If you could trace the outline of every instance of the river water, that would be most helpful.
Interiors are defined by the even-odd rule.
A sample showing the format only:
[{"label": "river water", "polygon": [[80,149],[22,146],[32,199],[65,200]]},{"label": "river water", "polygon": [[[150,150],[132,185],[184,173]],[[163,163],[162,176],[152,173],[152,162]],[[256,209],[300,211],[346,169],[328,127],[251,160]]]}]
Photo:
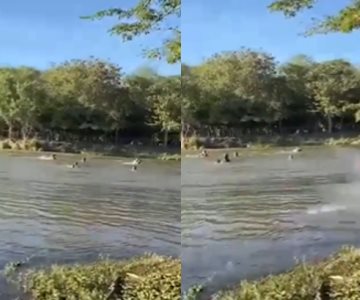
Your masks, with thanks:
[{"label": "river water", "polygon": [[[109,159],[98,159],[90,160],[79,169],[70,169],[65,166],[78,158],[70,156],[60,156],[57,161],[43,161],[34,156],[1,155],[0,154],[0,269],[9,261],[29,259],[29,266],[44,265],[55,263],[66,263],[90,261],[98,258],[99,254],[121,259],[150,252],[165,255],[180,256],[180,207],[180,164],[147,160],[142,164],[137,172],[132,172],[120,161]],[[0,276],[0,299],[10,299],[15,294]]]},{"label": "river water", "polygon": [[296,260],[322,258],[345,244],[360,245],[360,150],[347,148],[332,148],[308,148],[289,161],[287,151],[275,150],[257,153],[250,151],[241,152],[240,157],[232,160],[230,164],[214,165],[215,155],[208,159],[182,159],[182,249],[183,291],[195,284],[205,284],[208,295],[244,279],[254,279],[268,274],[281,272],[293,266]]}]

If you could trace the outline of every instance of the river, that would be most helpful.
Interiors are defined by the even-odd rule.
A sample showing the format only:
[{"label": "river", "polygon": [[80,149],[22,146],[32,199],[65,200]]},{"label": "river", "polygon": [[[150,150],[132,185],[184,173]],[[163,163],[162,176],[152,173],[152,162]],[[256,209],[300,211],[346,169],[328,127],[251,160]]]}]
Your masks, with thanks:
[{"label": "river", "polygon": [[205,284],[207,295],[232,285],[243,279],[255,279],[271,273],[282,272],[294,265],[296,260],[322,258],[345,244],[360,245],[360,150],[348,148],[314,147],[305,149],[292,160],[288,160],[287,150],[253,151],[242,151],[240,156],[228,164],[214,165],[215,155],[208,159],[185,158],[182,162],[182,248],[183,291],[195,284]]},{"label": "river", "polygon": [[[42,161],[33,156],[6,155],[1,153],[0,158],[0,267],[3,268],[9,261],[29,259],[29,266],[47,265],[54,263],[62,263],[85,262],[95,260],[101,254],[120,259],[151,252],[164,255],[180,256],[180,207],[180,163],[145,160],[137,172],[131,172],[130,167],[117,160],[107,158],[90,160],[78,169],[70,169],[65,166],[78,158],[67,155],[60,156],[56,161]],[[6,285],[4,278],[0,277],[0,299],[12,299],[16,292]]]}]

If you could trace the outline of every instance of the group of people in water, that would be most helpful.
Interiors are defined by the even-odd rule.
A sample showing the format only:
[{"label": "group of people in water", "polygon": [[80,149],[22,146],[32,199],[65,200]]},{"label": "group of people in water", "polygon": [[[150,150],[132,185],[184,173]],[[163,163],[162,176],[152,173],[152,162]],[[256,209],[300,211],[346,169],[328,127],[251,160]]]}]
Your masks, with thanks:
[{"label": "group of people in water", "polygon": [[[131,171],[137,171],[138,167],[142,162],[139,158],[137,158],[132,161],[122,163],[125,165],[130,165],[131,167]],[[76,168],[80,168],[80,164],[84,164],[87,162],[87,158],[86,157],[82,157],[80,161],[75,161],[74,163],[67,165],[68,168],[72,168],[72,169]],[[39,159],[44,160],[57,160],[57,155],[55,154],[51,154],[53,155],[44,156],[40,156]]]},{"label": "group of people in water", "polygon": [[[230,158],[229,154],[227,152],[223,154],[222,158],[220,158],[216,159],[215,163],[218,164],[224,163],[228,163],[231,161]],[[288,157],[289,160],[293,160],[294,158],[294,154],[297,153],[302,152],[302,148],[298,147],[295,147],[291,152]],[[208,151],[205,149],[200,152],[199,157],[203,158],[207,158],[209,155]],[[235,151],[233,154],[234,158],[239,157],[239,152]]]},{"label": "group of people in water", "polygon": [[[82,157],[79,164],[78,160],[73,163],[66,166],[69,168],[80,168],[80,163],[85,164],[87,162],[87,158],[86,157]],[[57,160],[57,155],[55,154],[51,154],[53,155],[45,156],[40,156],[39,159],[44,160]]]}]

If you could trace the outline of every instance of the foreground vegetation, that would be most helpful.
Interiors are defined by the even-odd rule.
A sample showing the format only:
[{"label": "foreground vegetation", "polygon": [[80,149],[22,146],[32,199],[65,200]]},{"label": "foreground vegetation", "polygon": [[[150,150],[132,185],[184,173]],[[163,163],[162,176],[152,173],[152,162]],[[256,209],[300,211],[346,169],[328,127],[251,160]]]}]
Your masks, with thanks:
[{"label": "foreground vegetation", "polygon": [[291,271],[283,274],[267,277],[263,280],[252,282],[242,282],[238,287],[231,291],[223,292],[216,297],[217,300],[315,300],[355,300],[360,299],[360,250],[353,248],[345,248],[336,254],[323,261],[318,262],[314,264],[300,264]]},{"label": "foreground vegetation", "polygon": [[[48,269],[42,270],[37,270],[23,271],[19,276],[20,281],[25,290],[32,300],[78,299],[95,300],[108,300],[112,299],[131,300],[172,300],[180,299],[181,289],[181,265],[180,260],[152,255],[148,255],[127,261],[114,261],[105,259],[98,262],[86,265],[62,266],[55,265]],[[13,272],[8,271],[8,276],[14,276],[14,269]]]}]

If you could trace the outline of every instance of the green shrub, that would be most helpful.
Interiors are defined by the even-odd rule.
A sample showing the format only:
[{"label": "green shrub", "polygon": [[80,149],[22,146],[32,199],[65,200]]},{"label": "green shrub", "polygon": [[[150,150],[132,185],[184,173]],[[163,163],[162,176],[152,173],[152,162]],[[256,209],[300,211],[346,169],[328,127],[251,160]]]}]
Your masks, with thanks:
[{"label": "green shrub", "polygon": [[181,296],[181,265],[180,260],[152,255],[142,257],[127,261],[122,261],[102,260],[92,264],[86,265],[64,266],[53,266],[47,270],[37,270],[29,271],[21,275],[21,280],[26,292],[30,294],[33,300],[58,300],[62,299],[95,300],[115,299],[128,300],[179,300]]},{"label": "green shrub", "polygon": [[338,253],[323,261],[313,264],[298,264],[292,271],[275,276],[270,276],[259,281],[251,282],[242,282],[238,287],[231,291],[226,291],[218,294],[216,299],[219,300],[315,300],[356,300],[360,299],[360,250],[352,248],[345,248]]},{"label": "green shrub", "polygon": [[3,140],[5,141],[0,141],[0,149],[3,150],[11,150],[11,141],[7,140]]},{"label": "green shrub", "polygon": [[184,141],[184,148],[189,150],[194,149],[196,150],[202,147],[202,144],[200,140],[197,136],[194,135],[188,138]]}]

